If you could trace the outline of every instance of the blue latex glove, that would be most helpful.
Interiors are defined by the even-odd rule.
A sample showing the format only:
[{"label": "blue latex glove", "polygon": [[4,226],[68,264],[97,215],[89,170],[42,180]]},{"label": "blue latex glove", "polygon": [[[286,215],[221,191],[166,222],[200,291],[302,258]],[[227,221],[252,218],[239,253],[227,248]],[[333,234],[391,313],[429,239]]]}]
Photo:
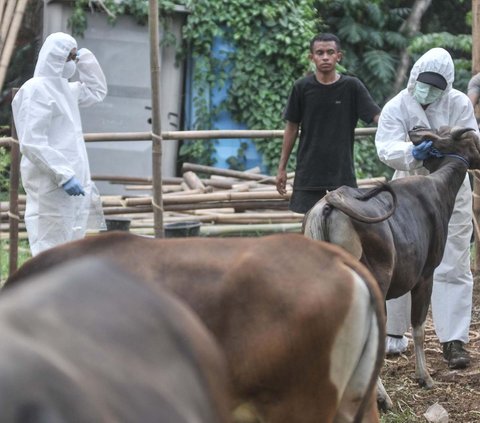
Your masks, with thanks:
[{"label": "blue latex glove", "polygon": [[413,157],[417,160],[425,160],[430,157],[430,151],[433,143],[429,140],[424,141],[418,145],[414,146],[413,150],[412,148],[412,153]]},{"label": "blue latex glove", "polygon": [[71,196],[85,195],[85,193],[82,186],[78,180],[74,177],[70,178],[67,182],[62,185],[63,189]]}]

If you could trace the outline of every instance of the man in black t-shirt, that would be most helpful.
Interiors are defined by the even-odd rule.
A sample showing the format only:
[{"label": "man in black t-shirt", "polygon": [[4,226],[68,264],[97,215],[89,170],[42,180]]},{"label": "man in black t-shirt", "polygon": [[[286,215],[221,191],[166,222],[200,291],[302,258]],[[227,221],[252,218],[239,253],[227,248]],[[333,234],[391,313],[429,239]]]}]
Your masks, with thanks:
[{"label": "man in black t-shirt", "polygon": [[277,190],[282,195],[286,194],[287,164],[301,126],[293,191],[290,203],[290,209],[298,213],[305,213],[319,200],[324,196],[327,190],[333,190],[343,185],[356,187],[353,153],[354,131],[359,118],[367,123],[377,122],[380,110],[361,81],[354,77],[337,74],[336,65],[342,58],[339,39],[334,34],[319,34],[311,40],[309,58],[315,66],[315,72],[296,81],[291,92],[284,115],[286,124],[281,155],[277,175]]}]

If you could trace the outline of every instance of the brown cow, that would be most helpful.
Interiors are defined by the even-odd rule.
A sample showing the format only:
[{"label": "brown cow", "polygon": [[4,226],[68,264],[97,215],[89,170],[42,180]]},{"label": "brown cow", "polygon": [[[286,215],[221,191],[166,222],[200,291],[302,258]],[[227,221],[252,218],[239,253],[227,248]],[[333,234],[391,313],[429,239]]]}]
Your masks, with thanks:
[{"label": "brown cow", "polygon": [[230,421],[230,400],[225,358],[216,342],[189,308],[165,291],[155,290],[105,261],[90,257],[62,265],[43,274],[30,283],[4,293],[0,298],[0,420],[4,423],[34,423],[49,422],[90,423],[115,422],[222,423]]},{"label": "brown cow", "polygon": [[149,280],[152,286],[165,286],[191,306],[219,341],[226,355],[237,405],[247,402],[263,422],[276,423],[378,422],[374,388],[383,360],[384,344],[384,319],[382,298],[376,282],[358,261],[337,247],[308,239],[299,234],[287,234],[253,238],[204,239],[152,239],[125,233],[111,233],[74,242],[46,251],[30,260],[7,280],[6,287],[14,286],[24,277],[79,256],[91,256],[108,258]]},{"label": "brown cow", "polygon": [[[423,162],[431,173],[426,176],[414,176],[398,179],[370,191],[346,187],[342,187],[329,193],[308,212],[304,219],[304,234],[309,238],[328,241],[341,246],[359,259],[369,268],[379,283],[386,299],[396,298],[410,291],[412,298],[411,319],[416,358],[416,376],[421,386],[432,387],[433,381],[427,370],[424,349],[424,325],[430,303],[434,271],[442,259],[448,232],[448,223],[452,214],[456,196],[465,178],[467,169],[480,169],[480,143],[474,130],[463,128],[443,128],[436,132],[422,127],[409,133],[410,138],[415,145],[426,139],[431,139],[439,157]],[[387,395],[385,407],[391,407],[391,402]]]}]

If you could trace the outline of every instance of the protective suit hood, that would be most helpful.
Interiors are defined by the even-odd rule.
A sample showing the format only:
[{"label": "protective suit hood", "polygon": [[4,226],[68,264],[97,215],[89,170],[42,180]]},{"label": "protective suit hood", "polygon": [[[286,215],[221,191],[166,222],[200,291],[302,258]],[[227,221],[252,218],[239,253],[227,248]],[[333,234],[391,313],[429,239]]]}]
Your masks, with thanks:
[{"label": "protective suit hood", "polygon": [[449,53],[444,48],[432,48],[419,58],[414,65],[411,71],[407,87],[408,93],[413,94],[414,88],[418,75],[423,72],[434,72],[443,76],[447,82],[447,86],[443,93],[442,97],[449,91],[452,89],[452,85],[454,81],[454,66],[453,61]]},{"label": "protective suit hood", "polygon": [[77,48],[77,42],[73,37],[65,33],[58,32],[49,35],[46,39],[40,50],[34,73],[34,77],[62,77],[62,73],[68,56],[73,48]]}]

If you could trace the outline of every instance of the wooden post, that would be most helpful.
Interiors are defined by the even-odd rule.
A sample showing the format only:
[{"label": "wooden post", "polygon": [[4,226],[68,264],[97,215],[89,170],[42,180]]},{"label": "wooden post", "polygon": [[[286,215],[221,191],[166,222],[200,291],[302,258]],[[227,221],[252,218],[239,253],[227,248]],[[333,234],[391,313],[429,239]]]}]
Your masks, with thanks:
[{"label": "wooden post", "polygon": [[[475,254],[474,273],[477,273],[480,269],[480,235],[479,231],[480,223],[480,171],[476,170],[472,172],[473,174],[473,218],[475,230]],[[472,74],[474,75],[480,71],[480,0],[472,0]],[[477,119],[479,118],[478,107],[477,105],[476,112]]]},{"label": "wooden post", "polygon": [[[15,126],[12,117],[11,129],[12,127],[12,137],[14,141],[11,142],[10,149],[10,176],[9,199],[9,275],[13,273],[18,267],[18,244],[19,234],[18,232],[19,220],[18,194],[20,175],[20,150]],[[15,95],[18,89],[14,89],[12,93],[12,100]]]},{"label": "wooden post", "polygon": [[154,220],[154,233],[156,238],[164,238],[163,211],[162,184],[162,140],[160,110],[160,71],[159,48],[158,4],[157,0],[149,0],[149,17],[150,43],[150,55],[152,99],[152,176],[153,190],[152,201]]}]

